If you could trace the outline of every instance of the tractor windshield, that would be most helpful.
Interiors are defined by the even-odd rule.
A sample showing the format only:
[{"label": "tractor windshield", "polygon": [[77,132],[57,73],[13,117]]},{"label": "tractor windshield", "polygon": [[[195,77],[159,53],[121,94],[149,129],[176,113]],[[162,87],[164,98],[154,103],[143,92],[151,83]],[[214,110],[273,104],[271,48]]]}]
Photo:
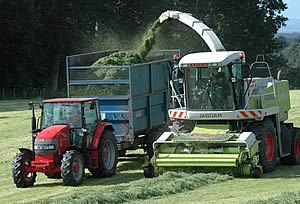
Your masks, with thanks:
[{"label": "tractor windshield", "polygon": [[186,84],[187,106],[189,110],[229,110],[234,109],[234,103],[232,93],[232,88],[230,84],[228,69],[226,66],[221,67],[186,67]]},{"label": "tractor windshield", "polygon": [[82,126],[81,108],[81,104],[77,102],[66,102],[64,103],[44,103],[44,105],[42,117],[42,128],[45,128],[50,126],[54,124],[67,124],[72,128],[81,128]]}]

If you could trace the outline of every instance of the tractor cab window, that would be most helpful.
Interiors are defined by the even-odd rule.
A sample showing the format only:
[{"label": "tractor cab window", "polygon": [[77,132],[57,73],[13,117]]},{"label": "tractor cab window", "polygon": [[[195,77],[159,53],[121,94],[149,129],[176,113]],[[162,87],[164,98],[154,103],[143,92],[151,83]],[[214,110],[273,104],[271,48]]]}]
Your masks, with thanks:
[{"label": "tractor cab window", "polygon": [[98,117],[97,116],[97,111],[96,106],[94,101],[90,102],[86,102],[83,104],[84,114],[84,120],[85,128],[88,130],[89,134],[89,135],[93,135],[93,132],[96,126]]},{"label": "tractor cab window", "polygon": [[42,116],[42,128],[46,128],[54,124],[67,124],[72,128],[82,128],[81,105],[80,103],[74,102],[67,102],[65,103],[45,103],[44,106]]},{"label": "tractor cab window", "polygon": [[187,83],[186,92],[188,100],[187,101],[187,106],[189,110],[229,110],[234,108],[232,92],[232,87],[230,86],[229,79],[230,79],[227,66],[214,66],[210,67],[186,67],[186,77]]}]

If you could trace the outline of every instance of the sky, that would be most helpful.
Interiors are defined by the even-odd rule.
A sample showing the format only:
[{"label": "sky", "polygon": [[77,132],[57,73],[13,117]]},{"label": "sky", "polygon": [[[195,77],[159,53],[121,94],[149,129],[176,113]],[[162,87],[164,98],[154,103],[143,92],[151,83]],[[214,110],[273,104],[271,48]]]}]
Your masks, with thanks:
[{"label": "sky", "polygon": [[296,32],[300,33],[300,11],[299,13],[300,7],[300,0],[283,0],[287,5],[288,7],[283,13],[284,16],[288,17],[287,26],[280,29],[279,32],[280,33],[291,33]]},{"label": "sky", "polygon": [[300,11],[299,13],[300,5],[300,0],[283,0],[288,6],[287,10],[286,10],[282,13],[287,16],[290,19],[300,19]]}]

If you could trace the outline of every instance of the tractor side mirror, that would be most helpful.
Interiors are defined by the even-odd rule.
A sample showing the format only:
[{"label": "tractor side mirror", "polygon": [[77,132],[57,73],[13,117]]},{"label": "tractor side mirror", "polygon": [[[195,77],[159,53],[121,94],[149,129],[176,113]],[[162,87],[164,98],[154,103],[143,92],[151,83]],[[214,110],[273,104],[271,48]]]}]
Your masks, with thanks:
[{"label": "tractor side mirror", "polygon": [[90,102],[90,107],[89,108],[90,110],[94,110],[95,108],[95,102],[93,101],[94,102]]}]

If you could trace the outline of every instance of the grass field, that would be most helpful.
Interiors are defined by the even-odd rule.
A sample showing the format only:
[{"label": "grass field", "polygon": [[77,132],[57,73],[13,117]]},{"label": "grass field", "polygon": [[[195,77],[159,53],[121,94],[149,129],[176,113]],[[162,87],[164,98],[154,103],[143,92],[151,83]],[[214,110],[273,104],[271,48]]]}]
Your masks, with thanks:
[{"label": "grass field", "polygon": [[[266,174],[262,179],[238,178],[233,178],[227,175],[209,174],[201,174],[167,173],[159,177],[152,179],[144,179],[141,166],[143,162],[143,151],[135,151],[131,152],[125,157],[120,159],[118,167],[118,174],[112,178],[98,179],[91,178],[89,174],[82,185],[78,187],[68,187],[62,186],[62,180],[48,179],[42,174],[38,174],[37,181],[33,187],[25,189],[19,189],[15,187],[11,178],[11,162],[17,151],[17,147],[31,147],[30,123],[31,113],[27,108],[27,101],[23,100],[0,101],[0,203],[121,203],[125,202],[130,203],[300,203],[300,166],[278,166],[274,173]],[[300,91],[291,91],[292,109],[290,112],[290,122],[294,122],[300,128]]]}]

